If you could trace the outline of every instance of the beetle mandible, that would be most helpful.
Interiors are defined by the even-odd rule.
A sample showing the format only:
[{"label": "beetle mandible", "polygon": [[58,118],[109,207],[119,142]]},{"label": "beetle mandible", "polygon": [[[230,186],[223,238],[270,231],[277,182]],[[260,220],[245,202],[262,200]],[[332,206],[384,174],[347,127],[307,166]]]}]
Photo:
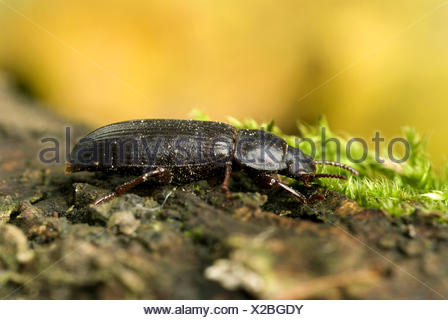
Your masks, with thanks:
[{"label": "beetle mandible", "polygon": [[224,176],[222,187],[223,192],[230,194],[228,187],[231,170],[243,169],[266,186],[277,186],[289,192],[302,202],[307,202],[307,197],[280,181],[279,174],[307,183],[317,178],[333,178],[346,179],[345,176],[333,174],[316,174],[316,165],[324,164],[340,167],[358,176],[358,171],[344,164],[330,161],[318,161],[305,154],[298,148],[290,146],[281,138],[264,130],[238,129],[226,123],[209,121],[161,119],[148,119],[120,122],[104,126],[90,133],[75,145],[66,166],[66,172],[89,171],[113,172],[138,175],[138,177],[116,188],[115,191],[95,201],[94,205],[109,200],[154,176],[161,183],[172,183],[183,184],[220,175]]}]

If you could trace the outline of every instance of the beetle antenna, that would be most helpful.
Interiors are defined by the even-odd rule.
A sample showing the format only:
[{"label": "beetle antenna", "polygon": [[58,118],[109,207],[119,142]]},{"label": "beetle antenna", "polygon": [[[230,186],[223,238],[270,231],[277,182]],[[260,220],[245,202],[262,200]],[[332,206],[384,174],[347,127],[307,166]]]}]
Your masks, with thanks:
[{"label": "beetle antenna", "polygon": [[330,165],[332,166],[339,167],[348,171],[349,171],[355,175],[356,175],[360,174],[353,168],[347,165],[337,162],[322,160],[318,160],[313,162],[316,164]]},{"label": "beetle antenna", "polygon": [[334,174],[316,174],[312,177],[317,178],[335,178],[345,180],[347,180],[347,177],[342,175]]}]

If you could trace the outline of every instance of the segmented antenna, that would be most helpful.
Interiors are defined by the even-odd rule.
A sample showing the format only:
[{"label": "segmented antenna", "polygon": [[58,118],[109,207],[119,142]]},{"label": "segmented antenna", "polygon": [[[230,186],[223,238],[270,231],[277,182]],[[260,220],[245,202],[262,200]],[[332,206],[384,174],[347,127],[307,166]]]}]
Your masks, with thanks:
[{"label": "segmented antenna", "polygon": [[312,177],[317,178],[335,178],[345,180],[347,180],[347,177],[342,175],[334,174],[316,174]]},{"label": "segmented antenna", "polygon": [[316,164],[330,165],[332,166],[339,167],[348,171],[349,171],[355,175],[356,175],[360,174],[353,168],[347,165],[341,163],[330,161],[321,160],[317,160],[313,162]]}]

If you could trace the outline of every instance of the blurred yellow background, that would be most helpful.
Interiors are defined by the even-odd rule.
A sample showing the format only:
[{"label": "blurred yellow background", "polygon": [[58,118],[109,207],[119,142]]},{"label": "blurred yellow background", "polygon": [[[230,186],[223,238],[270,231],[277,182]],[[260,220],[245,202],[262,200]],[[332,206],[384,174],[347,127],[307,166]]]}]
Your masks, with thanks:
[{"label": "blurred yellow background", "polygon": [[355,0],[214,1],[76,0],[0,0],[0,68],[12,74],[20,85],[35,97],[44,101],[68,119],[85,121],[95,126],[128,119],[161,117],[186,118],[193,108],[198,108],[216,120],[225,120],[228,115],[238,118],[250,117],[259,120],[275,120],[285,131],[294,132],[296,118],[313,124],[322,113],[326,115],[332,129],[371,139],[376,129],[387,137],[399,135],[401,126],[410,125],[430,135],[429,150],[439,165],[445,158],[448,110],[448,4],[441,0]]}]

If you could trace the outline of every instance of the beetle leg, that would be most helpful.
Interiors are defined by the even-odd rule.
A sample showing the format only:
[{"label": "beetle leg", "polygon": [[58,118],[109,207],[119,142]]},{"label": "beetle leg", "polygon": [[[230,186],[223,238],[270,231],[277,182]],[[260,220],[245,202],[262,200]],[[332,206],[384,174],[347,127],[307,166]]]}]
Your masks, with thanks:
[{"label": "beetle leg", "polygon": [[274,178],[280,182],[283,182],[281,177],[278,173],[274,175]]},{"label": "beetle leg", "polygon": [[320,193],[312,195],[308,200],[308,203],[314,203],[318,201],[321,201],[326,199],[326,191],[324,194],[320,194]]},{"label": "beetle leg", "polygon": [[232,164],[233,163],[229,162],[227,163],[226,163],[224,180],[223,181],[221,188],[222,192],[226,194],[227,197],[229,197],[232,195],[230,191],[229,190],[228,186],[230,178],[232,166]]},{"label": "beetle leg", "polygon": [[303,181],[303,186],[307,188],[311,188],[312,186],[309,182],[305,181]]},{"label": "beetle leg", "polygon": [[269,176],[261,176],[260,175],[259,180],[264,186],[268,187],[277,186],[287,191],[293,195],[297,198],[303,203],[307,203],[307,200],[305,196],[296,190],[283,183],[277,179],[273,177]]},{"label": "beetle leg", "polygon": [[155,176],[164,175],[167,173],[166,169],[160,168],[159,168],[152,171],[147,172],[144,174],[134,179],[123,184],[118,187],[111,193],[103,197],[102,197],[94,202],[94,205],[97,205],[103,202],[108,201],[114,198],[119,195],[124,193],[134,187],[146,181],[151,177]]}]

